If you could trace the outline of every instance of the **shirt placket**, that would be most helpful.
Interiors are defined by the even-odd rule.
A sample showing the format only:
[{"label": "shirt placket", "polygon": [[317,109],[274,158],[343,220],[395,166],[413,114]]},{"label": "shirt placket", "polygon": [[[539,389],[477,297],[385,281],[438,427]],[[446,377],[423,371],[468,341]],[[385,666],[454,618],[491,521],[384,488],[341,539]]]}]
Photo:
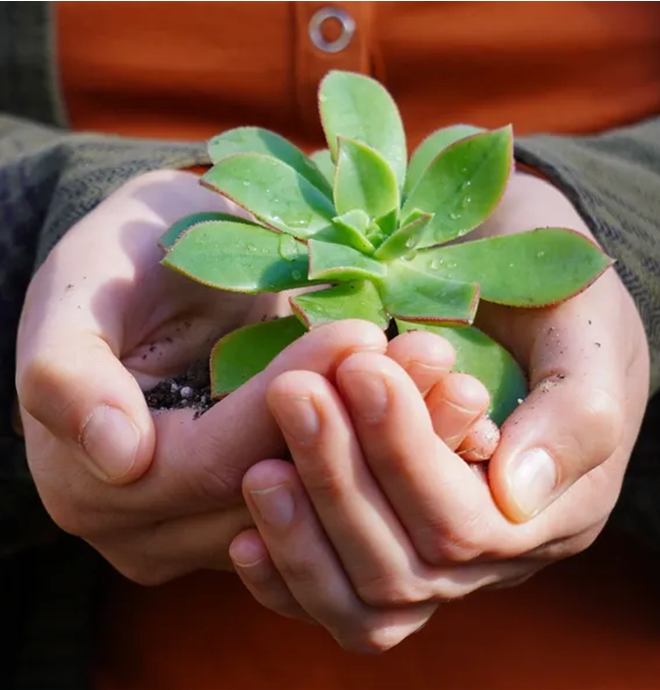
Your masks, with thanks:
[{"label": "shirt placket", "polygon": [[[372,72],[372,58],[371,43],[373,2],[344,2],[329,4],[318,2],[293,2],[296,32],[294,62],[296,99],[302,123],[307,136],[317,140],[321,134],[317,97],[318,84],[329,70],[343,70],[368,74]],[[328,38],[328,29],[334,23],[332,36]]]}]

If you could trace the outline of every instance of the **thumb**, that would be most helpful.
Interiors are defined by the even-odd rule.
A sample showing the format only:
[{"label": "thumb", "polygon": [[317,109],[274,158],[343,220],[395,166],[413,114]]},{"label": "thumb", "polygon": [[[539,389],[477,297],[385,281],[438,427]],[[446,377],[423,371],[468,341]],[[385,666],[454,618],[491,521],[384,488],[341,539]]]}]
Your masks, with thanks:
[{"label": "thumb", "polygon": [[551,333],[545,343],[537,343],[531,363],[531,393],[502,426],[501,442],[489,465],[489,480],[494,497],[503,513],[514,522],[523,522],[533,517],[551,504],[579,479],[612,456],[621,441],[623,431],[625,390],[621,372],[626,370],[620,355],[605,327],[594,320],[592,328],[582,328],[580,323],[567,323],[565,329],[557,320],[551,329],[537,329],[540,334]]},{"label": "thumb", "polygon": [[[94,475],[103,481],[114,484],[125,484],[137,480],[148,469],[154,450],[155,437],[153,423],[139,385],[116,357],[106,342],[93,334],[75,334],[65,343],[49,343],[48,348],[38,339],[19,358],[17,369],[17,390],[24,417],[28,415],[36,420],[61,441],[77,448],[76,456],[80,457]],[[24,419],[27,437],[31,431],[29,421]]]}]

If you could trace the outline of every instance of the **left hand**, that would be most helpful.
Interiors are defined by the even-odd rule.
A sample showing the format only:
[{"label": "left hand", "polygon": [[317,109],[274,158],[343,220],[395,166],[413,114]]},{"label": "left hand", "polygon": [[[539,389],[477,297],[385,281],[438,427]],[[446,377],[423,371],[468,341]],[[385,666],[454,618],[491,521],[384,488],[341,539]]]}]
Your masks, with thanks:
[{"label": "left hand", "polygon": [[[389,356],[365,353],[348,357],[338,368],[333,381],[308,372],[289,372],[272,382],[268,400],[293,454],[295,466],[269,459],[251,468],[244,479],[244,493],[257,527],[236,537],[229,552],[240,576],[258,601],[276,612],[315,621],[328,629],[343,647],[356,651],[383,651],[399,643],[429,619],[439,602],[460,597],[480,588],[515,585],[550,563],[582,551],[596,539],[615,504],[646,405],[649,379],[648,350],[643,328],[632,299],[612,269],[582,294],[554,308],[523,311],[484,306],[481,325],[513,352],[529,373],[532,392],[502,427],[502,439],[485,473],[466,463],[443,442],[453,432],[446,423],[438,436],[437,411],[427,406],[444,403],[433,391],[424,400],[413,372],[404,370],[390,344]],[[568,227],[591,234],[569,202],[554,188],[539,179],[516,175],[496,215],[476,233],[486,236],[550,225]],[[257,501],[286,495],[273,521]],[[319,423],[314,433],[301,435],[311,408],[300,401],[312,402]],[[387,390],[385,407],[377,393]]]}]

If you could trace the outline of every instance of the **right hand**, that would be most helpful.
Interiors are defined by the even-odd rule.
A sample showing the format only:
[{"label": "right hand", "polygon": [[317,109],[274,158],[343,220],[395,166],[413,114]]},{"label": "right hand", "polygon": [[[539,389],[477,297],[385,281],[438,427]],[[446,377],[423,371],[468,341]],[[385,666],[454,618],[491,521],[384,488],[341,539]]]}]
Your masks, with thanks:
[{"label": "right hand", "polygon": [[199,210],[237,211],[228,202],[199,186],[196,177],[186,173],[160,172],[141,176],[123,186],[69,231],[34,277],[27,294],[18,334],[17,391],[30,469],[47,511],[61,528],[86,540],[126,577],[143,584],[157,584],[201,568],[231,569],[227,548],[234,537],[253,523],[240,491],[246,469],[264,458],[282,456],[286,448],[279,430],[266,406],[265,391],[274,377],[294,367],[328,375],[343,357],[358,351],[385,352],[387,343],[381,330],[364,322],[335,323],[310,333],[289,347],[263,372],[195,421],[190,410],[151,414],[142,391],[209,353],[210,344],[219,336],[244,322],[250,309],[260,307],[253,297],[223,293],[205,288],[159,265],[158,237],[178,218]]}]

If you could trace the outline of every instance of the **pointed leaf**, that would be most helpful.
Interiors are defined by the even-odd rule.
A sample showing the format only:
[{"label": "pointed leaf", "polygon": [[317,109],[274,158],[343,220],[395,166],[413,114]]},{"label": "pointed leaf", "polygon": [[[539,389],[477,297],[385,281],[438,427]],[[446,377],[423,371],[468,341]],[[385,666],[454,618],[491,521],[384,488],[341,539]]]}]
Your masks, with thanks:
[{"label": "pointed leaf", "polygon": [[309,258],[309,279],[316,281],[341,281],[356,280],[364,278],[381,279],[386,275],[387,269],[383,264],[350,247],[317,240],[309,240],[308,244]]},{"label": "pointed leaf", "polygon": [[163,259],[161,263],[203,284],[226,290],[250,293],[271,292],[308,285],[307,273],[308,269],[307,247],[290,236],[280,234],[259,226],[227,221],[207,221],[191,227],[176,243]]},{"label": "pointed leaf", "polygon": [[374,254],[374,258],[386,261],[398,258],[413,251],[420,240],[427,224],[433,218],[432,214],[424,214],[420,213],[410,217],[413,220],[398,230],[392,235],[378,248]]},{"label": "pointed leaf", "polygon": [[388,237],[394,233],[399,226],[399,206],[397,205],[392,211],[376,219],[376,222],[384,237]]},{"label": "pointed leaf", "polygon": [[[334,241],[350,246],[366,254],[373,254],[374,248],[370,241],[366,237],[366,231],[369,225],[370,220],[366,213],[360,209],[356,209],[333,219],[334,228],[332,233]],[[321,233],[315,238],[323,240],[323,233]]]},{"label": "pointed leaf", "polygon": [[405,134],[398,109],[393,99],[383,86],[369,77],[349,72],[331,71],[322,81],[319,92],[319,104],[323,127],[333,160],[337,160],[338,136],[342,135],[366,144],[380,153],[390,165],[395,174],[399,189],[403,187],[407,159]]},{"label": "pointed leaf", "polygon": [[500,426],[528,393],[528,384],[522,369],[508,351],[481,331],[474,327],[441,327],[424,324],[417,324],[396,320],[399,332],[422,329],[442,336],[450,342],[456,353],[456,365],[452,370],[474,376],[484,384],[491,396],[491,403],[487,414]]},{"label": "pointed leaf", "polygon": [[332,203],[326,196],[292,168],[278,159],[258,154],[240,154],[220,161],[202,177],[202,184],[230,198],[268,225],[272,227],[300,238],[307,238],[330,226],[332,218],[336,215]]},{"label": "pointed leaf", "polygon": [[208,144],[208,150],[209,156],[214,164],[237,154],[248,153],[264,154],[276,158],[290,166],[309,182],[323,192],[328,198],[332,198],[332,187],[319,169],[305,153],[286,139],[275,133],[259,127],[239,127],[225,132],[211,139]]},{"label": "pointed leaf", "polygon": [[340,136],[337,169],[334,184],[334,201],[338,214],[344,214],[360,208],[372,218],[379,218],[399,208],[399,192],[396,178],[388,163],[379,153],[362,143]]},{"label": "pointed leaf", "polygon": [[331,190],[334,184],[335,168],[329,149],[323,149],[313,153],[310,158],[327,182]]},{"label": "pointed leaf", "polygon": [[406,267],[404,263],[400,261],[391,264],[386,281],[381,285],[381,298],[389,314],[397,318],[415,322],[470,325],[474,319],[479,299],[479,290],[477,285],[446,280],[429,276]]},{"label": "pointed leaf", "polygon": [[436,215],[428,225],[419,247],[441,244],[467,233],[485,221],[494,210],[502,196],[507,185],[512,165],[512,135],[510,126],[505,128],[480,134],[458,141],[444,150],[434,159],[408,197],[402,211],[402,218],[406,219],[409,213],[417,208]]},{"label": "pointed leaf", "polygon": [[483,131],[484,129],[464,124],[459,124],[437,130],[422,141],[412,155],[407,170],[404,191],[405,197],[410,193],[433,160],[442,151],[455,142]]},{"label": "pointed leaf", "polygon": [[309,329],[324,323],[344,319],[360,319],[372,322],[385,330],[389,320],[385,312],[377,290],[373,284],[367,280],[343,283],[324,290],[302,294],[290,299],[291,305],[294,311]]},{"label": "pointed leaf", "polygon": [[199,212],[185,217],[177,221],[163,234],[159,240],[159,245],[168,251],[176,241],[191,227],[205,221],[214,220],[225,220],[233,222],[244,223],[250,225],[256,225],[252,221],[226,213],[220,212]]},{"label": "pointed leaf", "polygon": [[575,231],[557,228],[542,228],[526,232],[489,238],[421,251],[410,262],[416,269],[452,280],[479,282],[482,300],[523,307],[536,307],[550,305],[566,299],[584,289],[612,264],[612,260],[589,240]]},{"label": "pointed leaf", "polygon": [[226,335],[217,342],[211,354],[211,393],[214,398],[222,397],[235,390],[261,371],[285,348],[305,333],[306,329],[295,316],[288,317],[246,326]]}]

